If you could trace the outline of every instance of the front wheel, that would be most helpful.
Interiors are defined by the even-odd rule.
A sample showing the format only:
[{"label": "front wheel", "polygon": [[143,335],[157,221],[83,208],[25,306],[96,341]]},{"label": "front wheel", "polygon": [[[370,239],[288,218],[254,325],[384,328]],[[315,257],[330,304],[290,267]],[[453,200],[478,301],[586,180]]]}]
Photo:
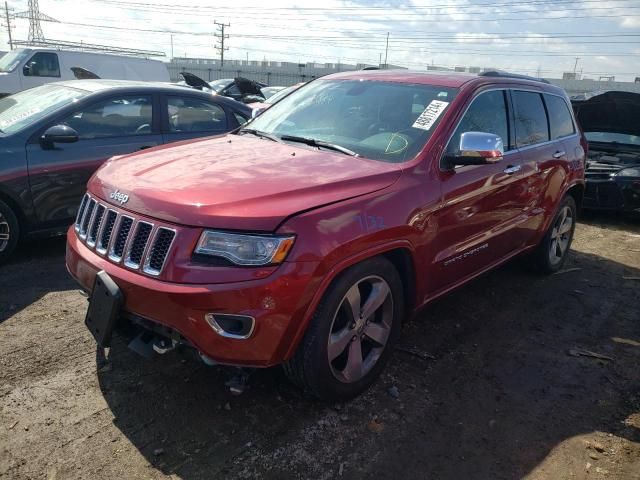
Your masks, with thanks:
[{"label": "front wheel", "polygon": [[380,374],[400,333],[400,326],[403,314],[403,293],[402,282],[396,269],[391,262],[381,257],[376,257],[349,268],[330,287],[317,308],[306,333],[293,358],[284,365],[285,372],[294,383],[323,400],[342,400],[354,397],[369,387]]},{"label": "front wheel", "polygon": [[15,214],[7,204],[0,200],[0,265],[8,259],[15,249],[17,245],[19,236],[19,225]]},{"label": "front wheel", "polygon": [[533,260],[536,268],[543,273],[554,273],[561,269],[566,260],[573,238],[577,216],[577,210],[575,201],[572,196],[567,195],[562,201],[558,210],[549,228],[542,241],[533,254]]}]

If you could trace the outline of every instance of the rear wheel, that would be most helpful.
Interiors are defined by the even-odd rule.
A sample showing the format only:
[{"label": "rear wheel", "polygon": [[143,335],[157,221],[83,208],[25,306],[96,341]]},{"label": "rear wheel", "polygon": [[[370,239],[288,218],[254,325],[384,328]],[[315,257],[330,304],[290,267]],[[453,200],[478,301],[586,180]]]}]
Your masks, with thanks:
[{"label": "rear wheel", "polygon": [[15,249],[18,242],[19,234],[19,225],[16,216],[8,205],[0,200],[0,264],[7,260]]},{"label": "rear wheel", "polygon": [[348,269],[331,285],[315,312],[305,336],[293,358],[284,365],[285,371],[292,381],[323,400],[339,400],[354,397],[370,386],[380,374],[399,335],[403,311],[403,291],[400,276],[392,263],[382,257],[376,257]]},{"label": "rear wheel", "polygon": [[577,216],[577,210],[575,201],[572,196],[567,195],[562,201],[547,233],[533,255],[533,260],[537,269],[543,273],[553,273],[561,269],[567,257],[573,238]]}]

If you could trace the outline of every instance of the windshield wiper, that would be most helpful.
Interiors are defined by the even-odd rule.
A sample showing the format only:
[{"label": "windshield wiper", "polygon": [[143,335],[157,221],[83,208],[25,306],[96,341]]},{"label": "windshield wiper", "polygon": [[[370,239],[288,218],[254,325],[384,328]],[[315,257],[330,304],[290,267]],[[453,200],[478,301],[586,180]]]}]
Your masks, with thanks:
[{"label": "windshield wiper", "polygon": [[274,135],[268,133],[253,129],[244,128],[240,130],[239,129],[238,134],[248,133],[258,137],[267,139],[278,143],[282,143],[280,138]]},{"label": "windshield wiper", "polygon": [[284,141],[288,141],[306,144],[306,145],[325,148],[340,152],[347,155],[352,156],[359,156],[356,152],[336,144],[331,143],[311,138],[296,136],[288,135],[283,135],[279,138]]}]

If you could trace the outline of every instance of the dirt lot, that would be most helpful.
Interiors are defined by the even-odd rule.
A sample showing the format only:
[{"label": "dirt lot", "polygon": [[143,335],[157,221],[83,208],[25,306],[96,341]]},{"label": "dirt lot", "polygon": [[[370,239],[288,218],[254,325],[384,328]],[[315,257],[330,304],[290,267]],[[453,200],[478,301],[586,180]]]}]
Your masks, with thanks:
[{"label": "dirt lot", "polygon": [[[579,224],[567,272],[545,278],[527,272],[517,260],[427,307],[417,320],[405,326],[401,345],[381,380],[364,396],[344,405],[322,405],[302,396],[283,379],[278,369],[257,372],[247,393],[235,398],[224,390],[225,371],[189,361],[176,352],[148,361],[128,350],[117,338],[106,363],[82,324],[87,303],[64,271],[64,239],[27,245],[12,264],[0,267],[0,478],[181,478],[281,478],[560,479],[640,479],[640,281],[624,277],[640,277],[640,222],[591,216]],[[605,355],[612,360],[569,355],[570,350],[583,349]],[[395,385],[398,398],[388,392]]]}]

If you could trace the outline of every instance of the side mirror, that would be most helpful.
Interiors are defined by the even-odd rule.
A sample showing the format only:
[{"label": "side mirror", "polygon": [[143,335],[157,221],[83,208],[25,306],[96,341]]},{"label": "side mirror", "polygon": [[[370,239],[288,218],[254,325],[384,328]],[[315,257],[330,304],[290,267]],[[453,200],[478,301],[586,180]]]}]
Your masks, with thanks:
[{"label": "side mirror", "polygon": [[23,66],[23,76],[31,76],[31,65],[32,64],[28,63]]},{"label": "side mirror", "polygon": [[79,135],[74,129],[66,125],[60,124],[48,128],[40,138],[41,144],[46,148],[52,148],[55,143],[73,143],[79,141]]},{"label": "side mirror", "polygon": [[504,152],[504,145],[501,137],[494,134],[482,132],[466,132],[461,134],[459,149],[455,155],[449,157],[449,163],[453,166],[457,166],[492,164],[502,160]]},{"label": "side mirror", "polygon": [[254,118],[258,116],[268,109],[268,107],[260,107],[258,108],[254,108],[252,111],[252,115],[251,113],[252,118]]}]

